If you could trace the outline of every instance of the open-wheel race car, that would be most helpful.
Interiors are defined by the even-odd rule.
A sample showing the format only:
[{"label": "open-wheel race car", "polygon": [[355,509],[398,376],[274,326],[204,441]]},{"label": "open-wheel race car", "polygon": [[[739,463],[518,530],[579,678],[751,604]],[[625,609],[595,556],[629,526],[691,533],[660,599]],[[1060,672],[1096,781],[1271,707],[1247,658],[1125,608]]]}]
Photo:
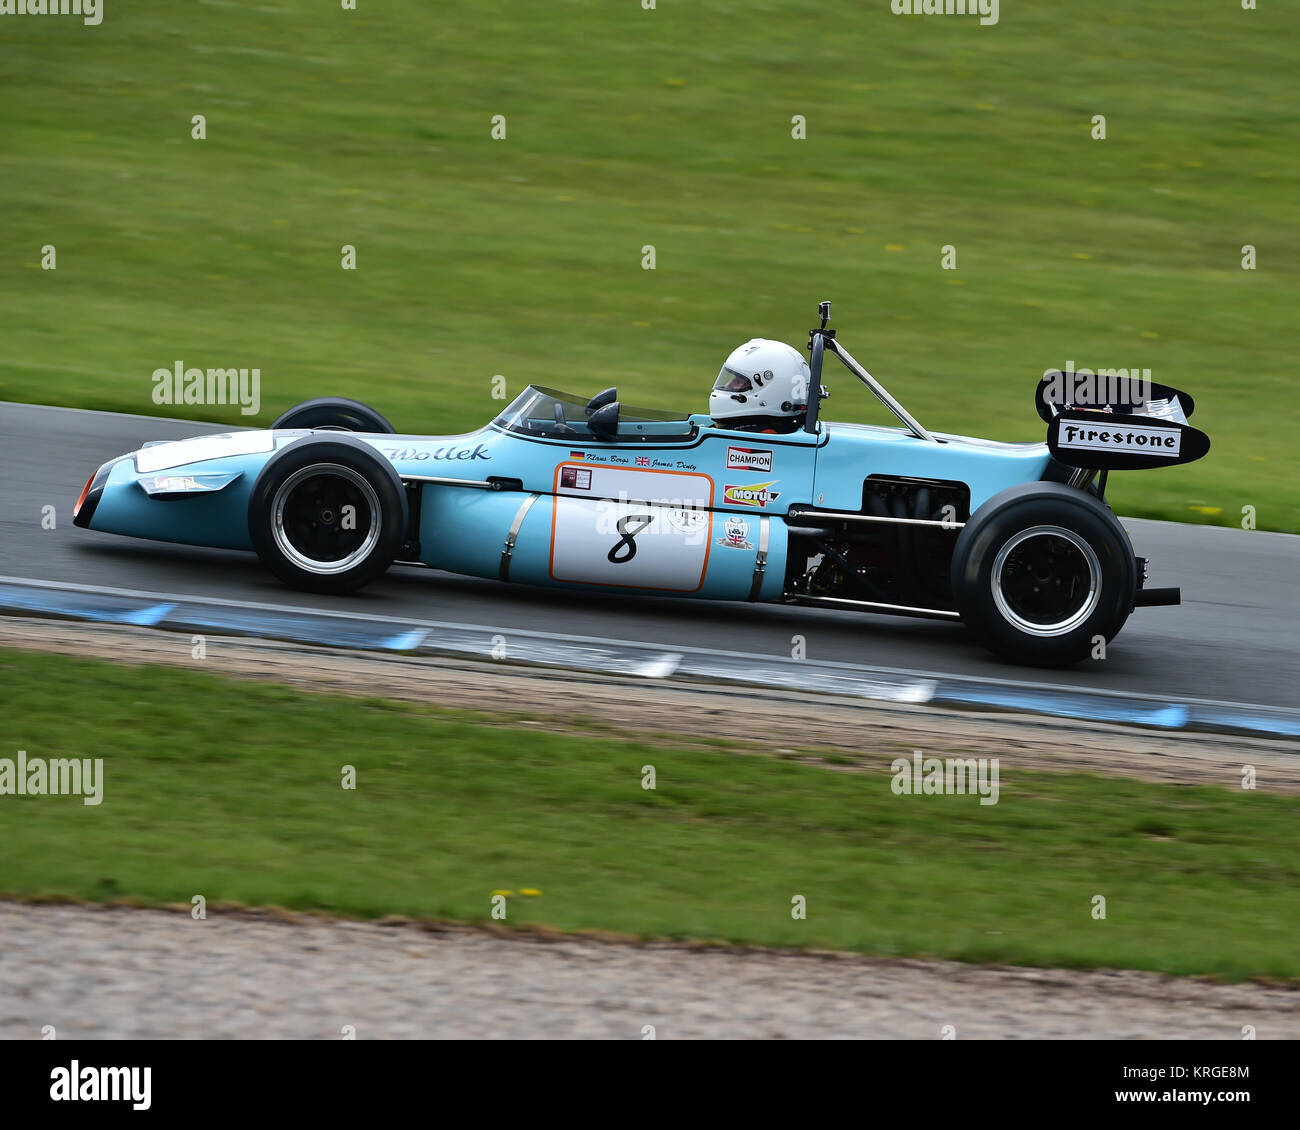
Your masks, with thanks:
[{"label": "open-wheel race car", "polygon": [[[286,411],[270,428],[149,444],[98,467],[76,503],[76,526],[148,539],[253,551],[285,584],[315,592],[353,591],[400,561],[511,583],[724,600],[771,602],[962,621],[992,651],[1016,662],[1046,666],[1074,662],[1116,635],[1137,606],[1179,603],[1179,590],[1145,588],[1146,564],[1103,499],[1108,472],[1189,462],[1209,450],[1209,438],[1186,423],[1194,404],[1187,394],[1158,384],[1097,394],[1095,383],[1052,372],[1039,381],[1036,407],[1048,426],[1047,443],[1005,443],[928,431],[838,343],[825,302],[809,339],[808,387],[789,431],[748,431],[711,417],[627,408],[611,388],[588,400],[532,385],[487,426],[466,435],[399,435],[378,412],[354,400],[320,398]],[[836,423],[820,419],[825,355],[834,355],[899,420],[897,428]]]}]

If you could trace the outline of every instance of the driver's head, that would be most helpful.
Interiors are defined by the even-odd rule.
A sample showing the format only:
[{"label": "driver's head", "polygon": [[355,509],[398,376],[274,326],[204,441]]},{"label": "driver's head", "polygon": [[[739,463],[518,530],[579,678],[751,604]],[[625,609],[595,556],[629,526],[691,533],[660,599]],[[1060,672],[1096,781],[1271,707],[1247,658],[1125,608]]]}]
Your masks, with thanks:
[{"label": "driver's head", "polygon": [[710,415],[714,421],[725,427],[788,427],[802,416],[806,408],[810,379],[809,366],[800,353],[785,343],[767,339],[752,339],[732,352],[725,361],[710,394]]}]

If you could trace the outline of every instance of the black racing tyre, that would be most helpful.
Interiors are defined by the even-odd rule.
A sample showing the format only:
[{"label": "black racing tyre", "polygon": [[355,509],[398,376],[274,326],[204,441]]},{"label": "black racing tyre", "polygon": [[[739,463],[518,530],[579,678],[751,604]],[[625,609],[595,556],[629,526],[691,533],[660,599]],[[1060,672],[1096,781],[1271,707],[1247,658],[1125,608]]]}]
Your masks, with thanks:
[{"label": "black racing tyre", "polygon": [[252,545],[262,562],[286,585],[307,591],[333,594],[351,591],[378,577],[390,566],[403,544],[407,520],[407,505],[401,482],[394,468],[367,445],[349,435],[304,437],[280,449],[264,466],[253,487],[248,506],[248,524]]},{"label": "black racing tyre", "polygon": [[963,620],[985,646],[999,656],[1017,663],[1039,666],[1062,666],[1090,656],[1097,636],[1109,641],[1119,632],[1133,608],[1138,572],[1129,536],[1114,515],[1091,495],[1061,484],[1040,482],[1020,485],[999,493],[978,509],[962,531],[954,548],[951,573],[954,598]]},{"label": "black racing tyre", "polygon": [[378,412],[364,403],[346,398],[322,397],[303,402],[289,409],[272,423],[272,429],[327,429],[353,432],[395,434],[393,425]]}]

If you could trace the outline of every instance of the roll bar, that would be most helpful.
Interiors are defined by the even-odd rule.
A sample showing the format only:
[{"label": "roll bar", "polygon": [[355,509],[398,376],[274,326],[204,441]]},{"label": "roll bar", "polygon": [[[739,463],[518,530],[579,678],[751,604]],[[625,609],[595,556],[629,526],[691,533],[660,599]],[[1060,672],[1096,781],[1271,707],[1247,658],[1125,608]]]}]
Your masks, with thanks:
[{"label": "roll bar", "polygon": [[809,340],[811,385],[803,430],[815,434],[820,400],[827,396],[821,381],[824,354],[827,349],[838,357],[848,370],[856,376],[906,428],[913,436],[926,442],[939,443],[886,389],[838,343],[835,329],[827,329],[831,305],[829,301],[819,302],[820,328],[811,330]]}]

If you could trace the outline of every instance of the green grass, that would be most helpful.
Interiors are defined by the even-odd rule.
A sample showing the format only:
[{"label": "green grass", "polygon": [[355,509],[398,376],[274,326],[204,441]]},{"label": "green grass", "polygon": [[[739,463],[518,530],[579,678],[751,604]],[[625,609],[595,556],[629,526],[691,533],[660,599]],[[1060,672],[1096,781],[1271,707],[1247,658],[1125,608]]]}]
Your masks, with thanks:
[{"label": "green grass", "polygon": [[[510,898],[508,923],[611,930],[642,935],[1064,966],[1113,966],[1229,976],[1300,976],[1296,798],[1065,774],[1003,773],[999,804],[981,807],[974,797],[898,797],[886,771],[850,772],[731,750],[680,749],[670,737],[639,748],[608,738],[579,739],[512,724],[493,725],[459,712],[360,698],[334,698],[182,671],[0,651],[0,757],[103,757],[104,799],[96,808],[74,797],[0,797],[0,888],[16,894],[188,904],[193,897],[369,917],[390,914],[476,922],[488,920],[492,890],[541,889],[539,899]],[[793,895],[807,898],[807,921],[790,918]],[[646,763],[657,768],[657,790],[639,786]],[[357,789],[341,788],[342,766],[356,766]],[[1105,922],[1089,915],[1098,893],[1109,903]]]},{"label": "green grass", "polygon": [[[845,343],[930,427],[1007,439],[1042,439],[1031,390],[1043,370],[1065,364],[1139,368],[1193,393],[1215,449],[1198,465],[1116,477],[1111,496],[1121,513],[1236,524],[1250,504],[1263,528],[1300,530],[1300,494],[1289,457],[1297,427],[1295,311],[1300,297],[1295,21],[1276,3],[1245,12],[1234,0],[1191,8],[1182,0],[1007,3],[992,28],[965,18],[893,17],[886,2],[664,3],[647,12],[634,0],[391,0],[349,12],[329,0],[247,5],[138,0],[107,6],[101,27],[50,17],[0,19],[0,208],[5,218],[0,287],[6,318],[0,397],[157,414],[150,373],[173,364],[261,368],[263,422],[311,395],[344,394],[371,401],[406,431],[465,431],[493,416],[492,376],[505,375],[511,396],[532,381],[588,393],[617,382],[627,403],[700,411],[723,355],[753,334],[804,344],[817,299],[833,297]],[[864,419],[868,395],[840,373],[830,418]],[[232,410],[179,407],[178,413],[250,423]],[[359,270],[340,270],[341,245],[356,246]],[[207,141],[190,140],[192,115],[207,115]],[[1257,246],[1259,270],[1240,269],[1242,245]],[[39,269],[43,245],[57,247],[57,271]],[[958,271],[938,268],[945,244],[956,246]],[[1095,113],[1107,115],[1107,140],[1089,137]],[[807,141],[791,139],[792,115],[807,118]],[[657,248],[657,270],[640,269],[645,244]],[[507,118],[507,139],[489,136],[495,114]]]}]

